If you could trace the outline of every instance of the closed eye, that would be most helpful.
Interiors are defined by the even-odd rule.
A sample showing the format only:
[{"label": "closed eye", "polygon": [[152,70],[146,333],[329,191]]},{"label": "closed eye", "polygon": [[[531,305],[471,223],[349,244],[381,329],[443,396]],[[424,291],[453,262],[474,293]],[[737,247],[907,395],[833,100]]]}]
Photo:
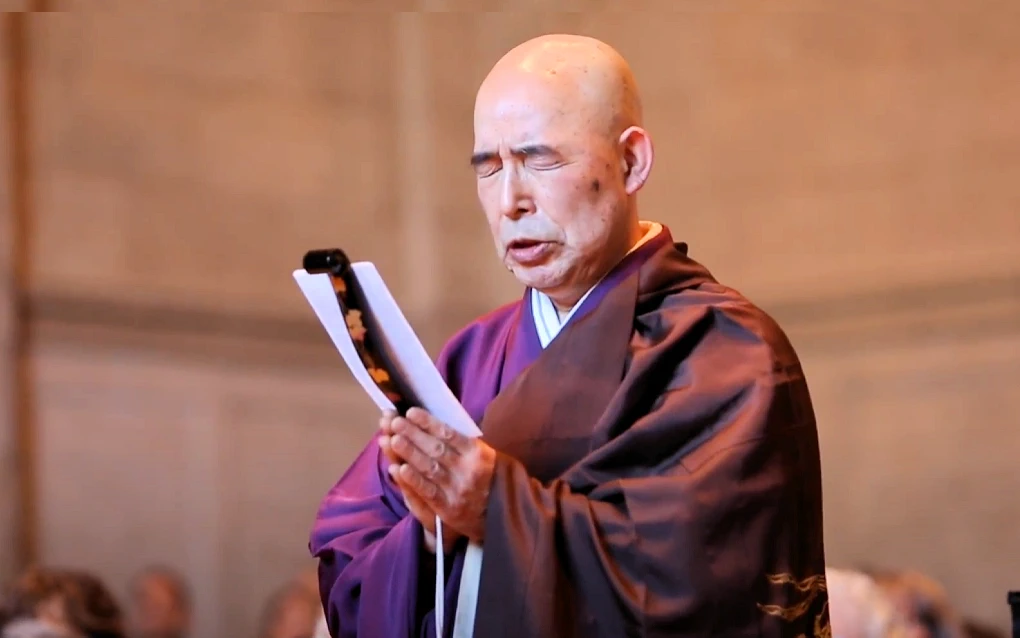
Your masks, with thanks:
[{"label": "closed eye", "polygon": [[489,177],[497,173],[502,167],[502,163],[498,161],[491,161],[478,164],[474,164],[474,169],[478,178],[482,178]]},{"label": "closed eye", "polygon": [[498,171],[502,165],[502,161],[499,155],[493,152],[478,152],[471,155],[470,163],[478,177],[486,177],[491,175]]},{"label": "closed eye", "polygon": [[[546,145],[528,145],[511,150],[511,154],[515,160],[520,162],[530,169],[543,171],[556,169],[568,163],[560,152],[554,148]],[[489,177],[499,172],[503,166],[503,158],[496,152],[479,152],[472,155],[471,164],[479,178]]]},{"label": "closed eye", "polygon": [[557,168],[563,165],[564,160],[561,154],[552,147],[544,145],[530,145],[515,150],[515,155],[521,158],[526,166],[538,170],[549,170]]},{"label": "closed eye", "polygon": [[562,159],[557,157],[541,156],[535,156],[526,158],[526,165],[530,168],[542,171],[555,169],[560,167],[565,163]]}]

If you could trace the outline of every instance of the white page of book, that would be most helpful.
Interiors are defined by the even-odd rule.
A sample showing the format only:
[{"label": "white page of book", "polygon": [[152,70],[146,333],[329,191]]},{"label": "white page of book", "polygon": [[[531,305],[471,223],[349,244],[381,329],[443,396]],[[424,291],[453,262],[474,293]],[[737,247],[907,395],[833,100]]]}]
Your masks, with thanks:
[{"label": "white page of book", "polygon": [[[481,431],[449,388],[415,333],[372,262],[357,262],[351,266],[364,295],[366,304],[382,332],[373,335],[376,345],[383,350],[409,388],[429,413],[465,436],[481,436]],[[353,375],[380,410],[394,410],[394,405],[377,386],[360,359],[337,300],[329,275],[324,273],[311,274],[302,269],[293,271],[294,279]]]}]

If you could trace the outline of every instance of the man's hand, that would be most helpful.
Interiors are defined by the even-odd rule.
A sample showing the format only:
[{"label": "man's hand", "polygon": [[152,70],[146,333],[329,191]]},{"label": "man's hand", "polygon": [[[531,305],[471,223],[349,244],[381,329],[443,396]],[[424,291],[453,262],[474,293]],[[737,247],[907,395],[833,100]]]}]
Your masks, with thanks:
[{"label": "man's hand", "polygon": [[[422,525],[424,529],[424,541],[427,549],[434,554],[436,550],[435,521],[436,514],[413,490],[401,489],[404,500],[411,513]],[[380,426],[381,434],[379,444],[382,451],[390,463],[389,474],[401,485],[395,473],[401,462],[401,458],[393,452],[391,444],[392,430],[392,421],[397,415],[390,411],[385,411],[380,420]],[[461,535],[454,530],[444,527],[444,553],[450,553]]]},{"label": "man's hand", "polygon": [[390,472],[407,498],[418,499],[420,505],[436,513],[445,524],[444,529],[453,528],[476,543],[481,543],[484,538],[485,513],[496,459],[495,450],[479,439],[463,436],[421,409],[412,407],[405,418],[384,415],[382,426],[384,433],[389,432],[384,451],[390,459],[396,459],[397,463],[390,467]]}]

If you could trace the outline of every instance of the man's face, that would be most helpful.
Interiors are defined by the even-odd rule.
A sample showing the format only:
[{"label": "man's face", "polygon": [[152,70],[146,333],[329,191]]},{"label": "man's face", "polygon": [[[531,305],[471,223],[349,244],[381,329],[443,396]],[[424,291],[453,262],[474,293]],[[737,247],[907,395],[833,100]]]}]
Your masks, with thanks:
[{"label": "man's face", "polygon": [[309,638],[314,635],[317,620],[316,609],[309,605],[303,598],[290,597],[279,610],[274,622],[267,634],[268,638]]},{"label": "man's face", "polygon": [[169,585],[158,578],[146,578],[138,582],[132,594],[132,603],[129,615],[129,621],[134,635],[148,637],[179,636],[185,633],[187,622],[186,616]]},{"label": "man's face", "polygon": [[609,136],[609,129],[583,109],[573,110],[563,91],[550,90],[538,81],[481,93],[475,112],[475,144],[472,163],[476,172],[478,196],[488,221],[499,257],[523,284],[553,295],[581,296],[613,263],[606,263],[627,239],[626,216],[627,194],[624,189],[622,158],[618,143]]}]

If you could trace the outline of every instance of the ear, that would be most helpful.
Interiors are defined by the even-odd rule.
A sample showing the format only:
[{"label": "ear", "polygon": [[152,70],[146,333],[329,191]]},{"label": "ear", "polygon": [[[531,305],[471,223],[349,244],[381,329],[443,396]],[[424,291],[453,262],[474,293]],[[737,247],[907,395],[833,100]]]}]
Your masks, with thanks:
[{"label": "ear", "polygon": [[632,195],[642,188],[650,174],[654,159],[654,148],[649,134],[640,127],[632,126],[624,131],[619,138],[619,142],[622,153],[622,166],[626,193]]}]

